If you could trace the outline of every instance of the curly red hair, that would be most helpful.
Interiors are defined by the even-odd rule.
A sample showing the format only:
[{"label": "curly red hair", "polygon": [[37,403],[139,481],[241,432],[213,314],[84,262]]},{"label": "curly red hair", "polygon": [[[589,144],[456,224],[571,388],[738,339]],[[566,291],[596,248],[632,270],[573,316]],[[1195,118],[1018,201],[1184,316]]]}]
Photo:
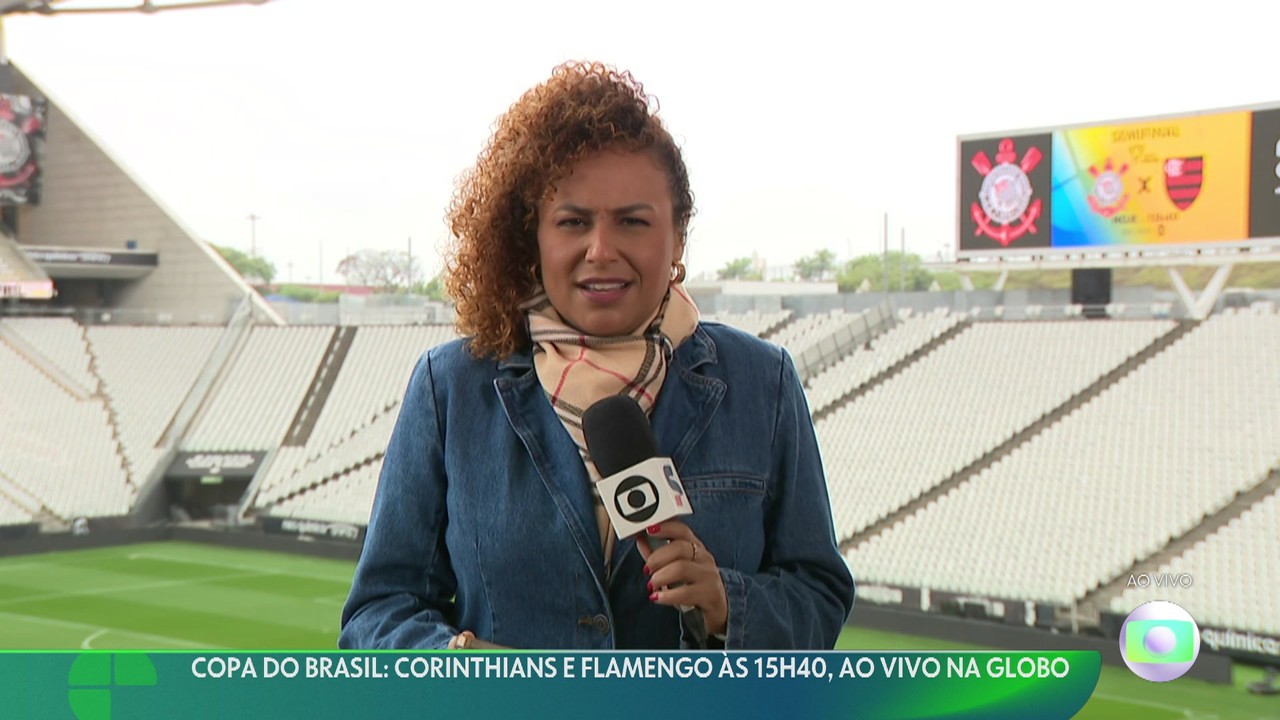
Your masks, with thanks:
[{"label": "curly red hair", "polygon": [[547,81],[529,90],[502,116],[475,166],[460,178],[447,215],[453,238],[445,260],[445,287],[455,303],[459,332],[472,337],[470,348],[473,355],[503,358],[529,345],[525,317],[519,306],[533,295],[540,283],[537,231],[539,203],[578,160],[599,151],[648,152],[668,176],[677,236],[682,242],[694,211],[688,173],[680,150],[657,116],[657,102],[630,73],[596,63],[571,62],[556,67]]}]

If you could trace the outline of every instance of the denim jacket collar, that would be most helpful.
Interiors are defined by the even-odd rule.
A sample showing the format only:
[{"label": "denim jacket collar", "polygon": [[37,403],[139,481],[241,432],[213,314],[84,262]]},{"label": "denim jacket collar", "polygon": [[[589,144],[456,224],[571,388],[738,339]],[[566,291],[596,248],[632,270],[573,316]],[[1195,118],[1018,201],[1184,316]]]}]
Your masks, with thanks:
[{"label": "denim jacket collar", "polygon": [[[576,447],[549,404],[533,369],[531,350],[522,350],[498,362],[499,376],[494,383],[512,427],[519,436],[580,549],[592,569],[602,593],[607,592],[603,556],[587,474]],[[673,459],[678,470],[712,420],[725,392],[725,381],[707,374],[703,366],[717,364],[716,345],[699,325],[688,340],[676,349],[651,419],[660,453]],[[617,567],[631,543],[618,542],[610,566]]]}]

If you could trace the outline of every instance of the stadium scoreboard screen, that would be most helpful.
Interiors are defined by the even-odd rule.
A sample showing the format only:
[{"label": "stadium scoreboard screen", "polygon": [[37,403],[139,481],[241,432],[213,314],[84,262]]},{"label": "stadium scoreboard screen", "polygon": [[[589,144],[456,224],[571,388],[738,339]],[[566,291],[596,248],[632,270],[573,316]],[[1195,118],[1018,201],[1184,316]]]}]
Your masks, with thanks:
[{"label": "stadium scoreboard screen", "polygon": [[1259,108],[1083,126],[1028,133],[1007,133],[958,139],[958,254],[960,258],[1051,255],[1238,247],[1280,243],[1280,108]]}]

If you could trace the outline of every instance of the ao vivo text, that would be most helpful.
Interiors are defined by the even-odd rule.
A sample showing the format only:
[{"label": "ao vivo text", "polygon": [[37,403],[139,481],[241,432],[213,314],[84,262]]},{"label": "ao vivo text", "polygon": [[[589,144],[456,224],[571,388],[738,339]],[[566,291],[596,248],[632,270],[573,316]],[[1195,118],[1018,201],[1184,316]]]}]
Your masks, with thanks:
[{"label": "ao vivo text", "polygon": [[1163,588],[1191,588],[1194,583],[1193,577],[1188,573],[1173,573],[1163,572],[1161,573],[1149,573],[1131,574],[1126,584],[1126,588],[1146,588],[1150,587]]}]

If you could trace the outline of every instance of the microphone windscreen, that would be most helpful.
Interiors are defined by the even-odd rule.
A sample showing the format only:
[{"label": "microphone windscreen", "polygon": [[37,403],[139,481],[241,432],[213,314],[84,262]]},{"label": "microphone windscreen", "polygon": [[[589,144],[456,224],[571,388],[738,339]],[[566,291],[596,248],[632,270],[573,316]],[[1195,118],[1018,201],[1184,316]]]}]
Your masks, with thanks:
[{"label": "microphone windscreen", "polygon": [[587,409],[582,417],[583,429],[589,455],[602,477],[607,477],[658,455],[657,444],[647,417],[636,401],[624,395],[615,395],[596,402]]}]

